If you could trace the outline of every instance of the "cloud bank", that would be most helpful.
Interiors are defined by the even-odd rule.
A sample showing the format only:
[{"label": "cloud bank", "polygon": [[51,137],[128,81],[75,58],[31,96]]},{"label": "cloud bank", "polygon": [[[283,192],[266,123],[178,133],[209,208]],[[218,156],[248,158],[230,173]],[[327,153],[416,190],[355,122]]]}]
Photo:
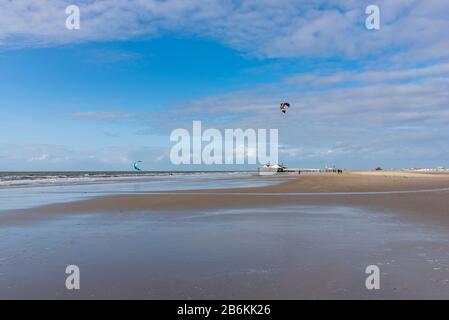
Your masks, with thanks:
[{"label": "cloud bank", "polygon": [[[449,43],[446,32],[449,28],[449,2],[436,0],[416,1],[412,0],[376,1],[381,10],[381,31],[371,33],[365,29],[365,8],[371,1],[345,0],[308,1],[288,0],[149,0],[83,0],[79,1],[65,0],[44,0],[32,2],[27,0],[0,0],[0,45],[4,47],[13,46],[51,46],[91,41],[122,40],[143,37],[153,37],[169,32],[212,39],[247,54],[262,57],[293,57],[314,55],[327,56],[341,55],[351,57],[368,56],[376,53],[388,54],[394,51],[405,54],[410,58],[449,57]],[[71,4],[79,5],[81,12],[81,30],[65,30],[65,8]]]}]

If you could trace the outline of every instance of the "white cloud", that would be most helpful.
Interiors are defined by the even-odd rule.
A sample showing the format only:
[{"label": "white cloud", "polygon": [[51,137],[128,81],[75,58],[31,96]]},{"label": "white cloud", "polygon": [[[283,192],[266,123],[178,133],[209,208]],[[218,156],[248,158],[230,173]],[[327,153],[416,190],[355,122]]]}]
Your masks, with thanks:
[{"label": "white cloud", "polygon": [[440,63],[422,67],[418,67],[387,70],[371,70],[365,71],[361,70],[355,71],[345,71],[328,74],[309,73],[304,75],[293,76],[285,80],[286,83],[292,85],[306,85],[310,87],[321,87],[339,85],[337,84],[352,82],[357,82],[364,85],[378,83],[382,83],[396,81],[408,81],[425,78],[445,77],[449,77],[449,63]]},{"label": "white cloud", "polygon": [[96,119],[102,120],[111,119],[124,119],[132,116],[132,114],[128,112],[124,111],[89,111],[87,112],[78,112],[70,114],[70,116],[75,118]]},{"label": "white cloud", "polygon": [[35,156],[28,159],[29,162],[40,161],[44,161],[48,160],[49,156],[48,154],[43,154],[39,156]]},{"label": "white cloud", "polygon": [[114,0],[78,1],[81,11],[81,30],[71,31],[65,29],[65,7],[73,2],[68,0],[44,0],[33,2],[26,0],[0,0],[0,44],[12,46],[36,46],[55,45],[88,41],[98,41],[139,37],[156,36],[166,31],[199,36],[216,40],[245,53],[266,57],[326,56],[341,55],[352,57],[376,53],[391,55],[394,50],[405,50],[409,58],[449,57],[449,43],[446,31],[449,27],[449,2],[434,0],[419,1],[403,0],[390,1],[382,0],[375,3],[381,8],[381,31],[369,31],[364,28],[365,8],[369,1],[342,0],[310,1],[280,0],[206,0],[132,0],[124,1]]},{"label": "white cloud", "polygon": [[[449,137],[449,79],[447,75],[448,66],[445,62],[420,68],[409,68],[385,70],[386,78],[393,81],[383,81],[376,71],[360,71],[348,77],[346,70],[324,76],[333,79],[342,79],[332,85],[315,90],[297,91],[302,88],[302,84],[293,83],[285,88],[285,82],[218,96],[206,97],[168,111],[151,123],[151,129],[166,133],[175,128],[191,128],[191,120],[203,120],[203,127],[230,128],[279,128],[279,140],[283,145],[280,150],[280,160],[293,163],[306,161],[306,165],[324,165],[333,162],[347,164],[365,163],[372,166],[376,165],[376,161],[394,166],[401,162],[405,166],[417,163],[425,164],[430,162],[449,161],[449,154],[443,146]],[[284,116],[279,112],[278,103],[284,100],[289,101],[292,105]],[[321,75],[310,74],[310,78],[321,80]],[[217,117],[224,121],[216,122]],[[232,114],[231,118],[223,117]],[[355,83],[351,79],[358,79]]]},{"label": "white cloud", "polygon": [[169,151],[168,147],[164,147],[134,146],[130,145],[124,146],[107,146],[101,147],[85,146],[76,148],[63,145],[31,143],[18,143],[16,144],[0,144],[0,162],[3,170],[25,171],[30,170],[95,170],[132,170],[132,163],[138,159],[144,161],[146,167],[150,170],[157,166],[157,170],[163,168],[168,169],[170,164],[163,161],[164,157],[168,155]]},{"label": "white cloud", "polygon": [[[191,126],[191,120],[203,120],[204,125],[224,128],[243,127],[261,128],[266,127],[278,127],[293,132],[298,131],[298,124],[310,126],[315,125],[322,125],[339,127],[348,124],[366,127],[405,124],[412,125],[414,121],[423,124],[442,124],[449,123],[448,107],[449,103],[449,79],[436,77],[423,79],[412,82],[366,84],[349,87],[335,88],[330,88],[326,90],[302,92],[282,91],[282,84],[272,90],[239,92],[213,97],[208,97],[169,111],[157,118],[153,118],[152,129],[156,128],[158,124],[170,123],[170,127],[158,127],[163,131],[175,127]],[[292,105],[285,116],[279,113],[278,107],[279,101],[288,100]],[[230,114],[234,116],[228,120],[223,116]],[[222,117],[223,122],[210,121]]]}]

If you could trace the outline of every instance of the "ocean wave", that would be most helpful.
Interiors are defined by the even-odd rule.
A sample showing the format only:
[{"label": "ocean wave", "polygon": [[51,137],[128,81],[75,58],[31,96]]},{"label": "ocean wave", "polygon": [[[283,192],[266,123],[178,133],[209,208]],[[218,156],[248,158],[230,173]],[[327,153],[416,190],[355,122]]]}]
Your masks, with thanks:
[{"label": "ocean wave", "polygon": [[72,172],[50,173],[32,173],[28,172],[18,173],[0,173],[0,188],[11,187],[34,186],[85,184],[133,181],[140,181],[156,177],[160,178],[169,177],[207,176],[228,175],[251,174],[252,172],[233,171],[219,172],[202,171],[188,172],[167,172],[147,172],[143,173],[123,172]]}]

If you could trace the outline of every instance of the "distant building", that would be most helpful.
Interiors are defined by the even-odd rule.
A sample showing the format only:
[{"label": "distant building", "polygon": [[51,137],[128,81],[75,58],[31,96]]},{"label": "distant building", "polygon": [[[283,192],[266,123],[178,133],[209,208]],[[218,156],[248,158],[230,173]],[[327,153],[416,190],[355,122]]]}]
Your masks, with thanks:
[{"label": "distant building", "polygon": [[258,168],[259,175],[273,175],[277,173],[284,172],[284,170],[287,168],[282,165],[277,164],[271,165],[269,163],[259,167]]}]

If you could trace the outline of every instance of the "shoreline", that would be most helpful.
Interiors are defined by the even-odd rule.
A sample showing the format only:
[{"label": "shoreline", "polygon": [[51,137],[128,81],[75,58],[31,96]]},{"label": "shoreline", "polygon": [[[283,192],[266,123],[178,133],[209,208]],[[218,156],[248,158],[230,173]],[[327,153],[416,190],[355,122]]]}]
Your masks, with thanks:
[{"label": "shoreline", "polygon": [[[375,210],[396,212],[426,221],[433,222],[449,226],[449,214],[445,211],[449,204],[449,174],[393,172],[384,171],[382,172],[353,172],[340,175],[331,173],[273,176],[267,179],[286,180],[280,183],[267,186],[218,189],[198,189],[171,191],[148,191],[100,196],[71,202],[51,204],[27,209],[6,210],[0,217],[0,225],[50,218],[56,215],[94,213],[116,213],[132,211],[158,210],[163,211],[227,209],[257,207],[275,207],[285,205],[338,205],[364,207]],[[259,175],[251,178],[258,179]]]}]

